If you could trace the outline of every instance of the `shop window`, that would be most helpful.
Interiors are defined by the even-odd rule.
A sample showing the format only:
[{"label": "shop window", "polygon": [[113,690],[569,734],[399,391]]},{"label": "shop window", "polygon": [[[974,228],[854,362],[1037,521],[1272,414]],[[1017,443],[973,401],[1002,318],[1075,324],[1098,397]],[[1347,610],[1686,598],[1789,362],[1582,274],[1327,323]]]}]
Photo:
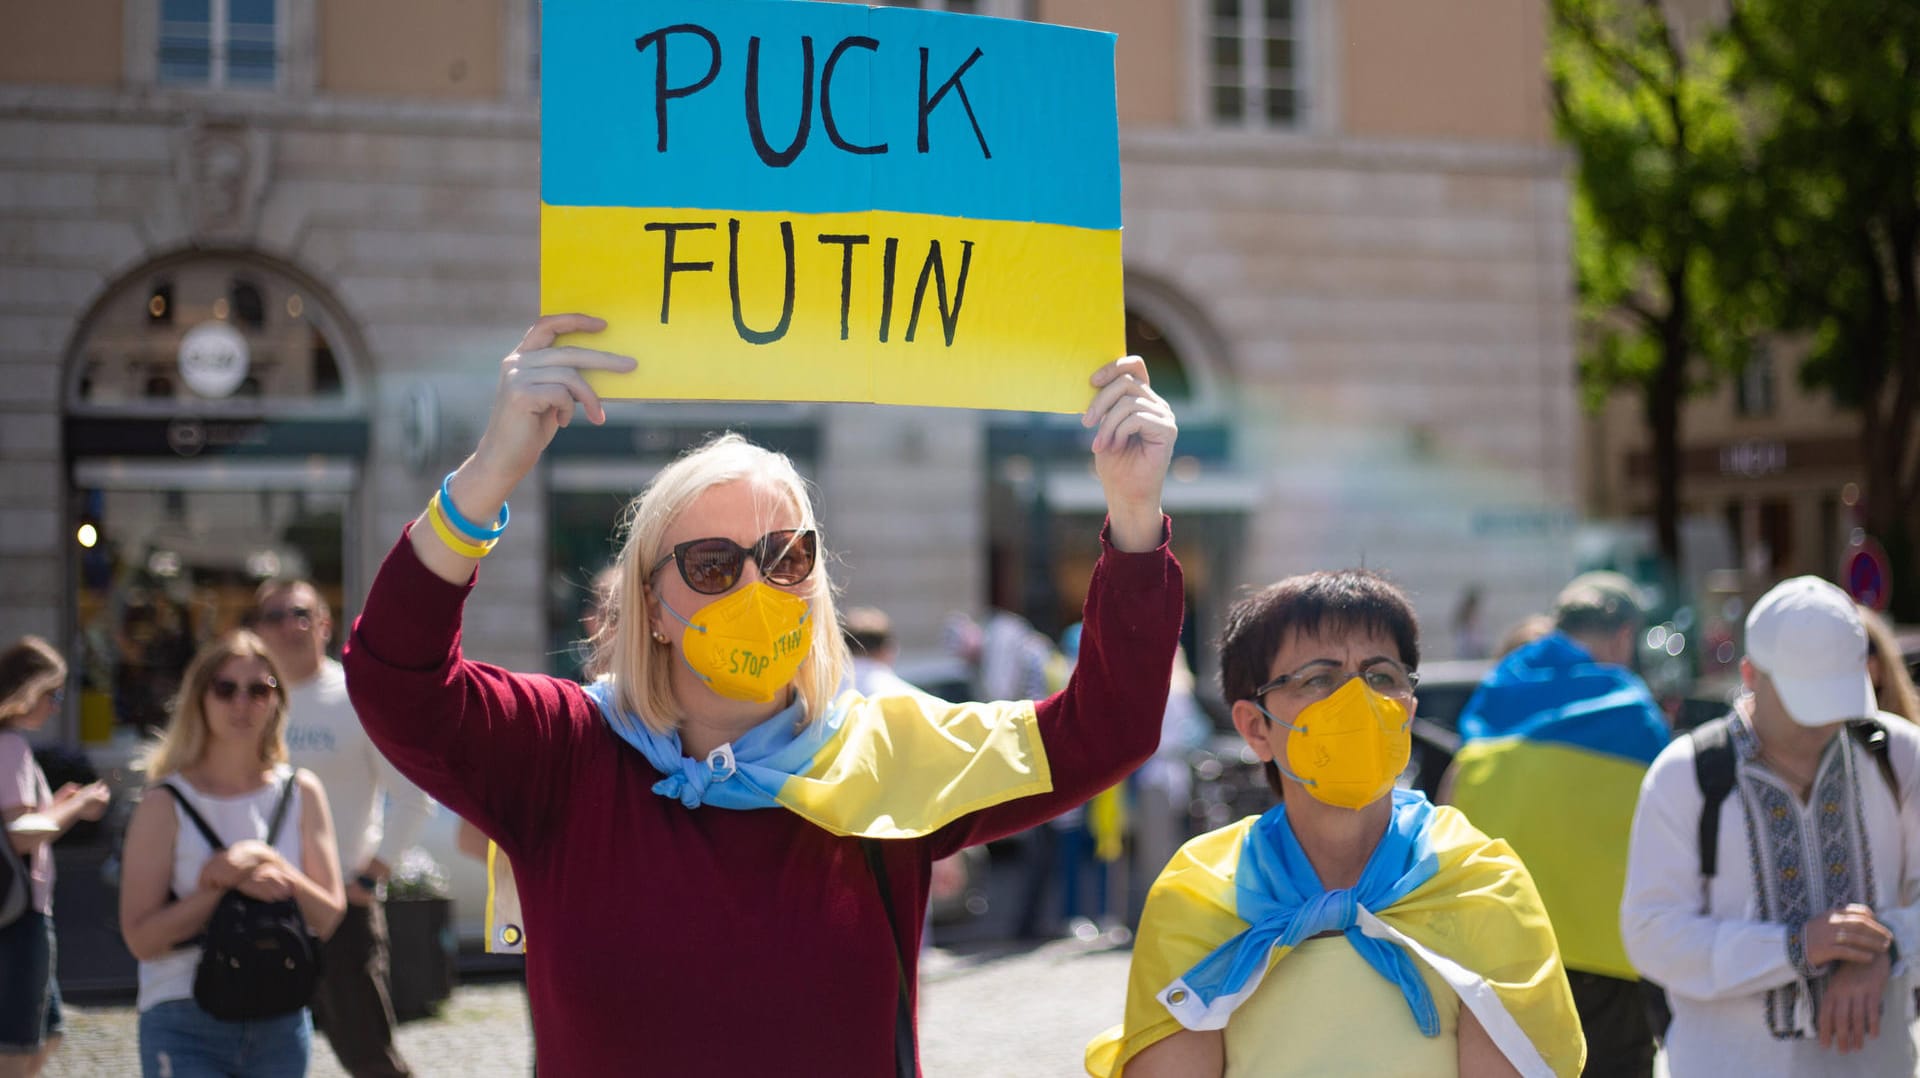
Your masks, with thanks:
[{"label": "shop window", "polygon": [[112,739],[121,730],[131,741],[167,723],[168,709],[191,657],[208,639],[246,623],[258,582],[273,575],[312,579],[332,611],[336,626],[343,626],[343,550],[348,491],[160,489],[87,470],[73,496],[85,520],[74,536],[81,548],[76,562],[75,611],[83,649],[76,672],[81,688],[82,740],[96,743]]},{"label": "shop window", "polygon": [[1205,69],[1208,79],[1207,114],[1216,126],[1283,130],[1300,126],[1304,102],[1300,49],[1304,0],[1209,0],[1205,46]]},{"label": "shop window", "polygon": [[272,89],[277,83],[279,62],[277,0],[159,0],[158,81],[167,85]]},{"label": "shop window", "polygon": [[1735,402],[1737,414],[1742,417],[1757,418],[1772,416],[1776,407],[1776,391],[1775,364],[1771,349],[1764,341],[1755,345],[1747,363],[1741,371],[1735,383]]}]

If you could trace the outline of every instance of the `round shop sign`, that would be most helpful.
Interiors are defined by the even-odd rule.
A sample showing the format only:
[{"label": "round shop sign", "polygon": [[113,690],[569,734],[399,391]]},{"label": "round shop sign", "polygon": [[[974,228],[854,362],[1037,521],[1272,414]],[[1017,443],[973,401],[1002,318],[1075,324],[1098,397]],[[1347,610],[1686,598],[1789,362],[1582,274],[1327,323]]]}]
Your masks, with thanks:
[{"label": "round shop sign", "polygon": [[218,399],[230,396],[246,380],[249,364],[249,351],[244,335],[224,321],[207,321],[191,327],[182,338],[178,353],[179,371],[186,386],[201,397]]}]

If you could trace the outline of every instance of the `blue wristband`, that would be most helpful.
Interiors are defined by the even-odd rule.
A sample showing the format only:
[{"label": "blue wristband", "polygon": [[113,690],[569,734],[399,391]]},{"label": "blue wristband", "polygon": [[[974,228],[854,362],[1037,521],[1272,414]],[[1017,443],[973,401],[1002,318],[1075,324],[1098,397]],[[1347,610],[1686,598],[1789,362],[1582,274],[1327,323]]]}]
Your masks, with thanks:
[{"label": "blue wristband", "polygon": [[467,520],[456,508],[450,490],[450,481],[454,473],[450,472],[443,480],[440,490],[440,503],[447,520],[457,531],[478,543],[497,541],[505,532],[510,521],[509,505],[503,503],[498,521],[490,531]]}]

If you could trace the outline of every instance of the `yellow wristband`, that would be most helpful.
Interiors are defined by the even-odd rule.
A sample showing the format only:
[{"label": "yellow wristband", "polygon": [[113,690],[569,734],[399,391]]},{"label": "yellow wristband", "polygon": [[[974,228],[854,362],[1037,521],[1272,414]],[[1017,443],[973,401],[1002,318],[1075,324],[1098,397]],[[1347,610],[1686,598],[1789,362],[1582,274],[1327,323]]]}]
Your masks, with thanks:
[{"label": "yellow wristband", "polygon": [[471,542],[456,534],[445,518],[437,491],[429,503],[427,514],[428,521],[436,534],[450,549],[464,557],[476,560],[485,558],[494,545],[493,541],[482,544]]}]

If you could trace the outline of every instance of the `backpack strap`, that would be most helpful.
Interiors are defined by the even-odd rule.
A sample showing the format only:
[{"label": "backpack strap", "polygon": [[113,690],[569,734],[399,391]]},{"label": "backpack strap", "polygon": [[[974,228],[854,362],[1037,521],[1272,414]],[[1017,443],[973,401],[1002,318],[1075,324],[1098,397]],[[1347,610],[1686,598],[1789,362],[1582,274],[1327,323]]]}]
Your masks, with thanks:
[{"label": "backpack strap", "polygon": [[1735,778],[1735,752],[1731,735],[1731,716],[1726,716],[1700,725],[1688,733],[1694,753],[1694,767],[1697,784],[1704,798],[1697,828],[1702,909],[1707,909],[1709,886],[1717,871],[1717,844],[1721,807],[1733,787]]},{"label": "backpack strap", "polygon": [[[177,804],[213,849],[220,850],[226,847],[213,830],[180,791],[170,783],[163,782],[157,787],[167,789],[173,796]],[[283,782],[264,842],[270,846],[274,844],[288,810],[296,778],[291,772]]]},{"label": "backpack strap", "polygon": [[196,828],[212,849],[221,850],[227,847],[224,843],[185,797],[182,792],[171,784],[163,782],[157,787],[166,789],[173,797],[177,805]]},{"label": "backpack strap", "polygon": [[1871,756],[1894,798],[1897,810],[1901,807],[1901,792],[1897,776],[1890,759],[1888,730],[1876,719],[1863,719],[1848,723],[1848,731],[1860,745]]},{"label": "backpack strap", "polygon": [[290,772],[282,785],[281,792],[270,822],[268,832],[264,841],[269,847],[274,845],[288,810],[297,776],[296,772]]}]

